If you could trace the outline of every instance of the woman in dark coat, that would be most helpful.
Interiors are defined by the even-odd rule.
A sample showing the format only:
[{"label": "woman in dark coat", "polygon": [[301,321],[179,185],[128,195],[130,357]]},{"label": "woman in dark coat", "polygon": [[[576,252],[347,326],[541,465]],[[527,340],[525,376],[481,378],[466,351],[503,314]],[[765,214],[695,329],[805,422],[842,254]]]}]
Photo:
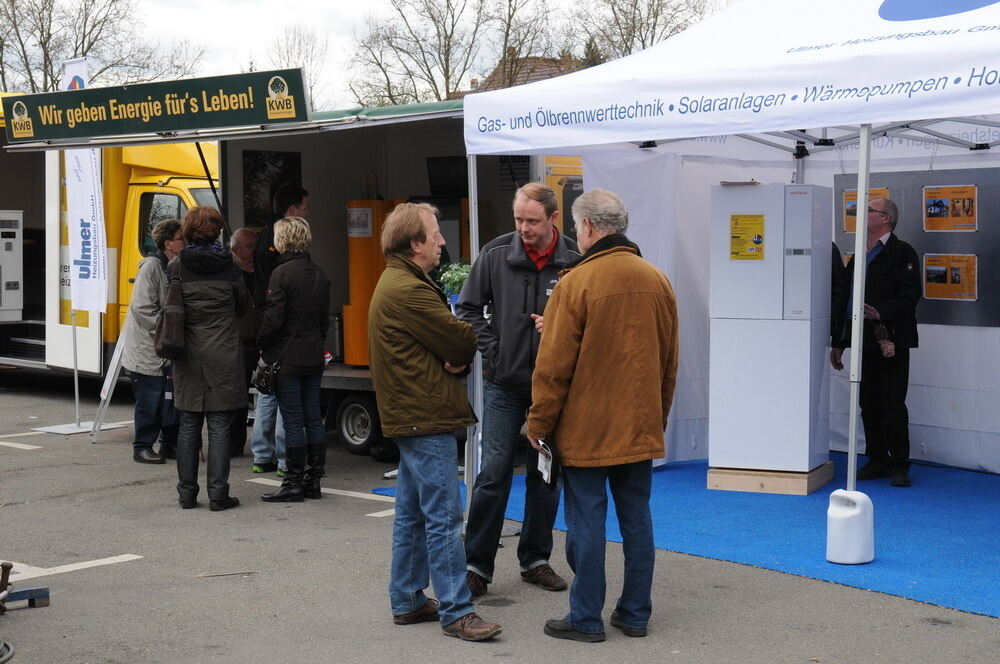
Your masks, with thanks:
[{"label": "woman in dark coat", "polygon": [[182,231],[187,246],[170,264],[169,270],[181,278],[185,315],[185,347],[174,364],[175,406],[180,412],[180,428],[177,446],[177,461],[179,504],[186,509],[196,507],[199,488],[197,479],[202,425],[208,420],[208,493],[212,512],[238,506],[239,500],[229,495],[229,427],[233,411],[245,405],[247,396],[237,318],[248,307],[249,295],[239,268],[219,241],[224,219],[213,207],[194,207],[185,216]]},{"label": "woman in dark coat", "polygon": [[329,323],[329,279],[311,260],[308,252],[312,237],[308,222],[298,217],[285,217],[274,225],[274,245],[280,255],[269,281],[259,335],[259,344],[265,362],[280,364],[275,390],[285,430],[287,469],[282,485],[276,492],[261,496],[266,502],[300,502],[305,498],[321,498],[320,482],[325,461],[326,435],[321,415],[320,387],[324,364],[324,341]]}]

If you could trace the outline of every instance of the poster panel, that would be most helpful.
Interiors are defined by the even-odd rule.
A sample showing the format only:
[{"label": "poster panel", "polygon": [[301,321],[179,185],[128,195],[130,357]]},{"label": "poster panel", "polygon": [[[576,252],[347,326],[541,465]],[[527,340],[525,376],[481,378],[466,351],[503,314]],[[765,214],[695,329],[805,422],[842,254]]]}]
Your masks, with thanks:
[{"label": "poster panel", "polygon": [[924,186],[923,191],[923,229],[927,232],[973,232],[978,230],[978,191],[976,185],[952,185],[950,186]]},{"label": "poster panel", "polygon": [[977,256],[972,254],[925,254],[923,267],[924,297],[928,299],[960,301],[974,301],[978,300]]},{"label": "poster panel", "polygon": [[[843,230],[847,233],[854,233],[856,228],[857,200],[857,189],[848,189],[843,192]],[[873,198],[889,198],[889,190],[886,186],[885,187],[869,188],[869,201]]]}]

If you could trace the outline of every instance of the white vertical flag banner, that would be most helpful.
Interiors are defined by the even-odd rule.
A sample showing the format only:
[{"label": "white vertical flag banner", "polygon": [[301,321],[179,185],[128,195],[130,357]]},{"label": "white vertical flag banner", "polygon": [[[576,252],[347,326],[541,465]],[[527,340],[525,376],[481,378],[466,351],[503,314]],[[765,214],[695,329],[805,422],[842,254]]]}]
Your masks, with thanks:
[{"label": "white vertical flag banner", "polygon": [[[107,304],[108,269],[99,150],[94,149],[65,150],[68,227],[70,254],[70,277],[72,308],[98,313],[104,312]],[[62,89],[73,90],[86,87],[87,77],[87,59],[78,59],[65,62]]]}]

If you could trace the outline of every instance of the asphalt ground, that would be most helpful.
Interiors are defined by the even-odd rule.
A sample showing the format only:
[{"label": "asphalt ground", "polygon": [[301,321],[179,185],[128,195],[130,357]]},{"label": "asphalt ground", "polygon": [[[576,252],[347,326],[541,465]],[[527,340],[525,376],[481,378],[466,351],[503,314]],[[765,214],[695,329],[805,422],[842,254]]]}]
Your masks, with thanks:
[{"label": "asphalt ground", "polygon": [[[140,465],[131,460],[130,427],[105,432],[97,445],[86,434],[69,436],[30,433],[30,428],[74,421],[72,382],[66,377],[0,369],[0,558],[47,569],[131,554],[142,558],[41,576],[16,585],[16,590],[38,585],[51,588],[51,605],[34,609],[17,602],[0,619],[0,638],[15,646],[14,663],[39,664],[330,662],[457,661],[751,663],[913,663],[996,662],[1000,656],[1000,621],[886,595],[731,563],[659,551],[653,592],[654,612],[647,638],[628,638],[609,626],[606,643],[582,644],[552,639],[541,632],[544,620],[565,615],[567,593],[550,593],[519,580],[514,538],[506,537],[498,555],[496,580],[476,607],[481,616],[503,625],[503,633],[493,642],[467,643],[443,636],[435,622],[403,627],[392,625],[387,596],[392,519],[390,503],[340,493],[300,504],[266,504],[258,497],[272,488],[253,482],[249,456],[232,460],[231,489],[244,503],[234,510],[211,513],[203,489],[201,509],[182,510],[177,506],[173,465]],[[325,488],[369,496],[371,488],[391,485],[381,474],[392,467],[348,454],[331,442]],[[621,545],[608,544],[608,614],[621,584]],[[131,419],[131,396],[123,382],[108,413],[107,422]],[[93,419],[99,383],[83,382],[82,419]],[[571,578],[563,553],[564,534],[556,532],[553,566]]]}]

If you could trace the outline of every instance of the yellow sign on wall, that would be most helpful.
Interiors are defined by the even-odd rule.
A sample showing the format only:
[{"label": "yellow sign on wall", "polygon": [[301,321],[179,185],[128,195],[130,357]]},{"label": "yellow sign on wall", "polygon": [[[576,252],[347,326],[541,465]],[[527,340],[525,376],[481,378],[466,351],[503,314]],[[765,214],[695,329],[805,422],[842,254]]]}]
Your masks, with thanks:
[{"label": "yellow sign on wall", "polygon": [[764,260],[765,254],[765,215],[730,215],[730,260]]},{"label": "yellow sign on wall", "polygon": [[[854,233],[856,228],[857,210],[857,190],[845,190],[843,193],[843,228],[845,233]],[[869,201],[874,198],[889,198],[889,189],[885,187],[869,188]],[[867,212],[865,217],[867,220]]]},{"label": "yellow sign on wall", "polygon": [[956,300],[961,301],[976,301],[978,296],[977,271],[977,256],[970,254],[924,254],[924,297],[928,299]]},{"label": "yellow sign on wall", "polygon": [[977,230],[977,188],[974,184],[966,186],[953,186],[923,187],[924,207],[924,231],[931,232],[953,231],[970,232]]}]

